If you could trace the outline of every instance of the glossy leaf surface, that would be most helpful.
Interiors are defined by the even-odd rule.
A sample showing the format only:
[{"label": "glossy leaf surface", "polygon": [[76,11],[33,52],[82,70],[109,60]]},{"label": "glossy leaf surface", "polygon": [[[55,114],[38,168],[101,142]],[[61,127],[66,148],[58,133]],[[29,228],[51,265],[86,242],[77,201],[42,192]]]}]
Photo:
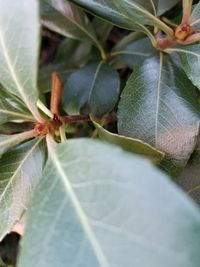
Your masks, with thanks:
[{"label": "glossy leaf surface", "polygon": [[95,115],[101,115],[107,113],[113,109],[116,104],[118,100],[120,89],[120,81],[118,73],[110,66],[106,63],[102,62],[98,62],[87,66],[71,74],[64,88],[63,99],[63,106],[65,110],[69,114],[77,114],[80,112],[87,113],[91,113]]},{"label": "glossy leaf surface", "polygon": [[142,31],[146,31],[143,25],[154,25],[163,30],[168,32],[168,27],[156,17],[152,14],[155,9],[155,1],[151,1],[119,0],[69,0],[79,5],[89,11],[117,25],[118,26],[132,30],[136,29]]},{"label": "glossy leaf surface", "polygon": [[191,45],[186,47],[182,46],[181,47],[171,48],[167,49],[167,51],[172,52],[176,52],[180,56],[182,64],[182,66],[186,73],[188,77],[193,83],[196,86],[200,89],[200,74],[199,76],[200,70],[200,44],[194,44],[196,45]]},{"label": "glossy leaf surface", "polygon": [[116,64],[116,62],[120,61],[125,63],[126,64],[131,68],[133,68],[141,64],[142,60],[143,61],[152,55],[156,51],[149,39],[143,35],[136,33],[131,33],[131,34],[127,36],[119,42],[117,44],[114,48],[111,53],[111,56],[114,56],[113,62]]},{"label": "glossy leaf surface", "polygon": [[164,162],[164,168],[173,175],[184,167],[188,160],[196,145],[199,128],[199,105],[197,98],[196,90],[187,78],[183,71],[166,55],[160,54],[147,60],[139,67],[135,70],[129,79],[125,88],[122,94],[118,112],[118,125],[119,133],[126,136],[140,139],[148,143],[167,154],[167,161],[173,161],[170,163]]}]

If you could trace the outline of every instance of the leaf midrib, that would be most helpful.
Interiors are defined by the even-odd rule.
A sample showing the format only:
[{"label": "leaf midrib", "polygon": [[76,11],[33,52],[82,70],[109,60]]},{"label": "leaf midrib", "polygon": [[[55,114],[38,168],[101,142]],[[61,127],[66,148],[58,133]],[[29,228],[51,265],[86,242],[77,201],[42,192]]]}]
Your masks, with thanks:
[{"label": "leaf midrib", "polygon": [[155,128],[155,144],[157,148],[158,132],[158,120],[159,114],[160,98],[161,82],[162,75],[163,61],[163,56],[162,52],[160,52],[159,57],[159,66],[158,81],[157,90],[156,107],[156,114],[155,119],[156,117]]},{"label": "leaf midrib", "polygon": [[102,61],[97,65],[96,72],[95,70],[93,81],[92,81],[90,89],[88,99],[88,101],[89,103],[92,95],[93,89],[94,91],[96,81],[98,77],[99,71],[100,73],[101,66],[102,66],[104,62]]},{"label": "leaf midrib", "polygon": [[97,239],[94,232],[82,207],[79,202],[78,198],[76,195],[68,177],[67,176],[60,162],[55,149],[54,146],[53,142],[50,136],[47,136],[47,143],[49,154],[56,170],[57,170],[60,177],[62,181],[69,198],[71,201],[79,219],[82,227],[88,239],[91,244],[93,250],[101,267],[109,267],[109,265],[105,256]]}]

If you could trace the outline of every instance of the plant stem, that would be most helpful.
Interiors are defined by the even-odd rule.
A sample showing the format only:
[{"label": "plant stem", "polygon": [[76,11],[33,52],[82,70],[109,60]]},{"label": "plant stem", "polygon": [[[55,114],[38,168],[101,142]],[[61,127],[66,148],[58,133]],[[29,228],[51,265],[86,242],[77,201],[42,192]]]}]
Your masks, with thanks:
[{"label": "plant stem", "polygon": [[[81,121],[90,121],[96,118],[93,118],[95,117],[89,114],[87,114],[85,115],[77,115],[65,116],[61,117],[63,122],[70,124],[71,123],[75,123]],[[115,122],[117,118],[115,113],[111,113],[106,115],[100,119],[104,119],[104,120],[106,124]]]},{"label": "plant stem", "polygon": [[79,121],[90,121],[90,117],[87,113],[87,115],[76,115],[66,116],[62,117],[62,120],[66,123],[75,123]]}]

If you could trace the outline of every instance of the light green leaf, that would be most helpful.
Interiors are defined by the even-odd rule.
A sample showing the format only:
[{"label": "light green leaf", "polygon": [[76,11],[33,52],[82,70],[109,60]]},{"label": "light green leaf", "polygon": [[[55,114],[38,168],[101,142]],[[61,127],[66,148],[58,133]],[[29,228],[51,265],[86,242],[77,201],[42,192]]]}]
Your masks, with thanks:
[{"label": "light green leaf", "polygon": [[101,139],[115,145],[119,146],[125,150],[129,152],[130,152],[148,157],[150,159],[155,163],[159,163],[164,157],[164,153],[156,149],[150,145],[141,141],[142,140],[129,138],[124,136],[112,133],[103,128],[102,126],[93,120],[93,123],[97,130],[98,130],[98,134]]},{"label": "light green leaf", "polygon": [[197,4],[196,4],[192,12],[190,19],[190,24],[195,30],[199,31],[200,29],[200,3],[199,3]]},{"label": "light green leaf", "polygon": [[42,143],[41,139],[31,141],[19,146],[3,155],[3,156],[0,160],[0,222],[0,240],[9,232],[16,221],[19,220],[22,215],[22,213],[26,210],[29,199],[33,189],[38,182],[42,171],[45,159],[45,150],[43,142]]},{"label": "light green leaf", "polygon": [[103,61],[91,64],[80,69],[72,73],[68,79],[67,83],[64,87],[63,98],[63,109],[69,114],[79,114],[79,112],[90,113],[95,115],[100,116],[109,112],[114,108],[118,100],[120,91],[120,82],[119,75],[116,70]]},{"label": "light green leaf", "polygon": [[9,1],[0,0],[0,77],[0,81],[7,90],[21,98],[32,113],[38,120],[40,118],[35,105],[38,97],[36,87],[38,58],[39,38],[39,25],[38,2],[34,0],[25,1],[27,0],[16,1],[8,0]]},{"label": "light green leaf", "polygon": [[[163,174],[146,161],[112,146],[95,141],[83,139],[69,141],[65,144],[57,144],[49,142],[49,159],[40,183],[33,197],[27,218],[27,225],[25,234],[22,241],[21,252],[18,263],[18,267],[33,267],[37,266],[44,267],[80,267],[84,266],[91,267],[108,267],[119,266],[128,267],[132,266],[143,267],[199,267],[200,256],[199,252],[200,246],[200,212],[189,199]],[[163,203],[167,204],[167,208],[163,208]]]},{"label": "light green leaf", "polygon": [[196,45],[185,46],[181,46],[173,48],[166,49],[166,52],[171,53],[177,53],[180,57],[182,64],[182,66],[186,73],[188,77],[192,82],[192,83],[200,89],[200,74],[199,76],[200,70],[200,44],[194,44]]},{"label": "light green leaf", "polygon": [[21,143],[22,142],[33,137],[34,137],[34,130],[30,130],[30,131],[17,134],[9,135],[4,135],[0,134],[0,157],[7,151],[14,146]]},{"label": "light green leaf", "polygon": [[[126,136],[139,139],[148,143],[167,154],[166,160],[163,164],[163,168],[171,174],[176,175],[186,164],[195,147],[199,130],[199,121],[200,115],[199,104],[197,100],[196,88],[190,82],[184,73],[168,55],[160,54],[148,59],[137,68],[130,77],[122,94],[118,112],[118,125],[119,133]],[[177,58],[174,60],[177,62]]]},{"label": "light green leaf", "polygon": [[125,28],[131,30],[138,30],[144,32],[148,31],[143,25],[153,25],[157,27],[165,32],[169,35],[173,34],[172,30],[164,23],[152,14],[149,10],[149,7],[153,13],[154,8],[153,1],[149,0],[148,1],[120,0],[70,0],[70,2],[74,2],[76,4],[80,5],[80,6],[96,15],[101,17],[120,27]]},{"label": "light green leaf", "polygon": [[103,50],[96,37],[92,25],[89,21],[86,15],[79,8],[65,0],[41,0],[41,9],[42,23],[48,28],[58,33],[67,37],[76,39],[81,40],[88,41],[88,40],[97,46],[102,53]]}]

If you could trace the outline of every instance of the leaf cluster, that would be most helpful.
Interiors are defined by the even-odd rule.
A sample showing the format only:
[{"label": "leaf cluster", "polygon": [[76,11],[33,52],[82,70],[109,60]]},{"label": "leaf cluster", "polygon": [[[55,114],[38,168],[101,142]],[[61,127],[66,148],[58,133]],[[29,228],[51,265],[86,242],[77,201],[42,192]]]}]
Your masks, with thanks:
[{"label": "leaf cluster", "polygon": [[[18,267],[52,267],[56,266],[83,267],[112,267],[116,266],[161,267],[198,267],[200,260],[200,212],[198,206],[200,202],[199,148],[200,96],[200,3],[189,0],[178,1],[150,0],[43,0],[39,1],[31,0],[6,1],[0,0],[0,180],[0,241],[13,230],[23,235],[17,262]],[[46,34],[52,47],[48,50],[44,45]],[[179,15],[173,11],[181,6]],[[186,193],[194,199],[195,203]]]}]

